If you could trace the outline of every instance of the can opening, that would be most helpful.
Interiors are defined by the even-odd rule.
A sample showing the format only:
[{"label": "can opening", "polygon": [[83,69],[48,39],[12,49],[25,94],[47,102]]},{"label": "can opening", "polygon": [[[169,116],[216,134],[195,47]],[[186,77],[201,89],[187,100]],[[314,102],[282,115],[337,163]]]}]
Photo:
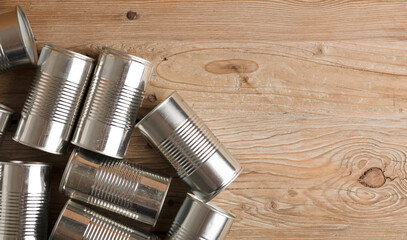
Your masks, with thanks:
[{"label": "can opening", "polygon": [[37,51],[35,41],[30,25],[26,16],[24,12],[20,6],[17,6],[17,10],[18,24],[20,29],[21,35],[25,48],[25,49],[32,64],[36,64],[36,63],[38,59]]}]

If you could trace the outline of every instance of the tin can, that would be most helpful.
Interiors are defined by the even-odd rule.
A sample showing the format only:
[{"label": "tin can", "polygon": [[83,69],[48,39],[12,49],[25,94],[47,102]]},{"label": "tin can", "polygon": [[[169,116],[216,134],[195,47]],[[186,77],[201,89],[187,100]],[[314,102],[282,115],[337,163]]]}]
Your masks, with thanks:
[{"label": "tin can", "polygon": [[0,11],[0,72],[4,72],[13,67],[28,64],[35,64],[38,58],[35,40],[28,20],[24,12],[20,6],[17,6],[12,8]]},{"label": "tin can", "polygon": [[78,123],[72,142],[76,146],[111,157],[122,159],[126,153],[132,130],[134,126],[139,108],[143,100],[146,83],[151,76],[152,68],[151,63],[138,57],[104,47],[94,74],[88,95]]},{"label": "tin can", "polygon": [[155,173],[140,166],[134,163],[109,157],[83,149],[75,148],[72,153],[63,175],[60,185],[60,191],[70,197],[111,211],[153,226],[156,224],[170,185],[171,178]]},{"label": "tin can", "polygon": [[166,239],[171,240],[193,240],[197,239],[214,240],[221,240],[225,239],[230,229],[235,218],[233,215],[223,210],[212,204],[203,202],[193,195],[192,194],[188,194],[177,214],[169,231]]},{"label": "tin can", "polygon": [[70,200],[69,199],[61,212],[59,217],[54,227],[49,239],[52,240],[123,240],[158,240],[159,238],[154,235],[142,232],[138,230],[128,227],[110,219],[96,212],[91,209]]},{"label": "tin can", "polygon": [[230,184],[239,175],[242,170],[241,165],[219,141],[201,120],[178,94],[175,92],[153,110],[136,125],[137,127],[150,143],[158,149],[168,160],[176,170],[178,174],[190,187],[195,195],[204,201],[208,201],[212,199]]},{"label": "tin can", "polygon": [[22,111],[18,126],[13,139],[22,144],[54,154],[62,154],[66,152],[66,149],[71,139],[77,117],[92,68],[94,60],[84,55],[55,46],[46,44],[42,50],[37,67],[37,71],[27,98]]},{"label": "tin can", "polygon": [[13,162],[0,162],[0,239],[6,240],[23,239],[34,239],[45,240],[47,237],[48,211],[49,191],[50,187],[49,180],[51,166],[45,163],[11,161]]},{"label": "tin can", "polygon": [[0,144],[1,144],[3,140],[10,122],[12,115],[14,112],[12,109],[4,105],[0,104]]}]

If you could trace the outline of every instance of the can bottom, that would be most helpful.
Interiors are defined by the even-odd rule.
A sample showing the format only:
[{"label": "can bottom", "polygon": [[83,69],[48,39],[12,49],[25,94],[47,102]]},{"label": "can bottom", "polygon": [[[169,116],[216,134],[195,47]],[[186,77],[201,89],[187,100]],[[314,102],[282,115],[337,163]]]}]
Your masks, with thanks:
[{"label": "can bottom", "polygon": [[208,202],[216,196],[236,179],[242,171],[241,165],[231,156],[229,152],[223,149],[218,149],[212,157],[211,157],[202,165],[191,174],[182,179],[190,186],[193,193],[200,199],[205,202]]},{"label": "can bottom", "polygon": [[53,121],[38,116],[28,115],[23,112],[19,121],[17,129],[12,139],[17,142],[30,147],[54,154],[61,155],[65,153],[69,143],[70,131],[70,127],[65,124]]}]

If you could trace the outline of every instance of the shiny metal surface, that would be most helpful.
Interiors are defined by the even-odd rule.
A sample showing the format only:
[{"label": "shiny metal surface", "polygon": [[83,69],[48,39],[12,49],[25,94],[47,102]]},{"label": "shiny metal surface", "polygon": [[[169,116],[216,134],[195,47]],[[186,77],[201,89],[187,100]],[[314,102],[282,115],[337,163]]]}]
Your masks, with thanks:
[{"label": "shiny metal surface", "polygon": [[72,142],[75,145],[108,156],[116,158],[123,158],[127,149],[131,133],[135,123],[136,117],[144,96],[144,91],[146,83],[151,76],[152,66],[150,62],[140,58],[108,48],[104,48],[98,62],[87,98],[77,127]]},{"label": "shiny metal surface", "polygon": [[38,58],[36,46],[33,34],[29,23],[25,14],[20,6],[17,6],[10,9],[0,11],[0,72],[3,72],[13,67],[28,64],[35,64]]},{"label": "shiny metal surface", "polygon": [[50,187],[49,178],[51,166],[45,163],[25,162],[14,161],[12,162],[0,162],[0,239],[5,240],[28,239],[34,239],[43,240],[47,238],[48,211],[49,191]]},{"label": "shiny metal surface", "polygon": [[75,148],[71,155],[60,184],[60,191],[64,193],[69,197],[75,199],[106,209],[153,226],[156,224],[170,185],[171,178],[157,174],[138,165],[124,160],[115,159],[83,149]]},{"label": "shiny metal surface", "polygon": [[13,113],[15,112],[10,108],[4,105],[0,104],[0,144],[2,143],[4,136],[5,135],[9,124]]},{"label": "shiny metal surface", "polygon": [[89,77],[91,73],[94,60],[86,56],[52,45],[46,44],[42,50],[37,67],[37,71],[23,108],[18,126],[13,139],[22,144],[54,154],[61,154],[65,153],[73,132],[75,123],[87,85]]},{"label": "shiny metal surface", "polygon": [[166,239],[173,240],[220,240],[225,239],[231,227],[235,217],[229,213],[209,203],[204,203],[195,196],[191,194],[188,194],[176,216],[169,231]]},{"label": "shiny metal surface", "polygon": [[154,235],[146,233],[140,231],[126,226],[112,220],[96,212],[91,209],[70,200],[68,200],[61,213],[57,221],[49,238],[49,240],[156,240],[160,239]]},{"label": "shiny metal surface", "polygon": [[232,182],[239,175],[242,170],[241,166],[238,162],[218,140],[202,121],[176,92],[174,92],[139,122],[136,126],[152,145],[156,147],[169,161],[176,170],[179,176],[189,185],[196,196],[205,201],[209,201],[218,194]]}]

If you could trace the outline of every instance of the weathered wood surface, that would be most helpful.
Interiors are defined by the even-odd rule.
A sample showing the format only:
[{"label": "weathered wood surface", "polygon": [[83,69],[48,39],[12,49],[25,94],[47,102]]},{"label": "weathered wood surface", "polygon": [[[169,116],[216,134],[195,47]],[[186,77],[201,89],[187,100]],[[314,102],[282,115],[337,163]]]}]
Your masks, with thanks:
[{"label": "weathered wood surface", "polygon": [[[236,214],[237,218],[228,239],[286,238],[293,239],[407,239],[407,166],[407,41],[402,41],[406,38],[407,18],[407,5],[401,1],[120,1],[22,1],[0,1],[0,9],[18,4],[22,5],[30,20],[40,49],[46,41],[95,57],[103,45],[132,53],[150,60],[155,64],[155,71],[147,92],[140,118],[176,89],[243,165],[244,171],[234,183],[214,200],[215,204]],[[18,113],[0,150],[3,160],[15,159],[53,162],[50,229],[66,199],[57,192],[60,177],[68,156],[53,156],[15,143],[10,139],[18,120]],[[23,68],[1,75],[0,102],[13,107],[17,112],[21,110],[31,80],[32,68]],[[153,169],[176,176],[167,162],[151,149],[135,130],[127,158]],[[177,177],[173,183],[158,225],[155,229],[121,218],[125,222],[163,235],[167,230],[188,189]]]}]

